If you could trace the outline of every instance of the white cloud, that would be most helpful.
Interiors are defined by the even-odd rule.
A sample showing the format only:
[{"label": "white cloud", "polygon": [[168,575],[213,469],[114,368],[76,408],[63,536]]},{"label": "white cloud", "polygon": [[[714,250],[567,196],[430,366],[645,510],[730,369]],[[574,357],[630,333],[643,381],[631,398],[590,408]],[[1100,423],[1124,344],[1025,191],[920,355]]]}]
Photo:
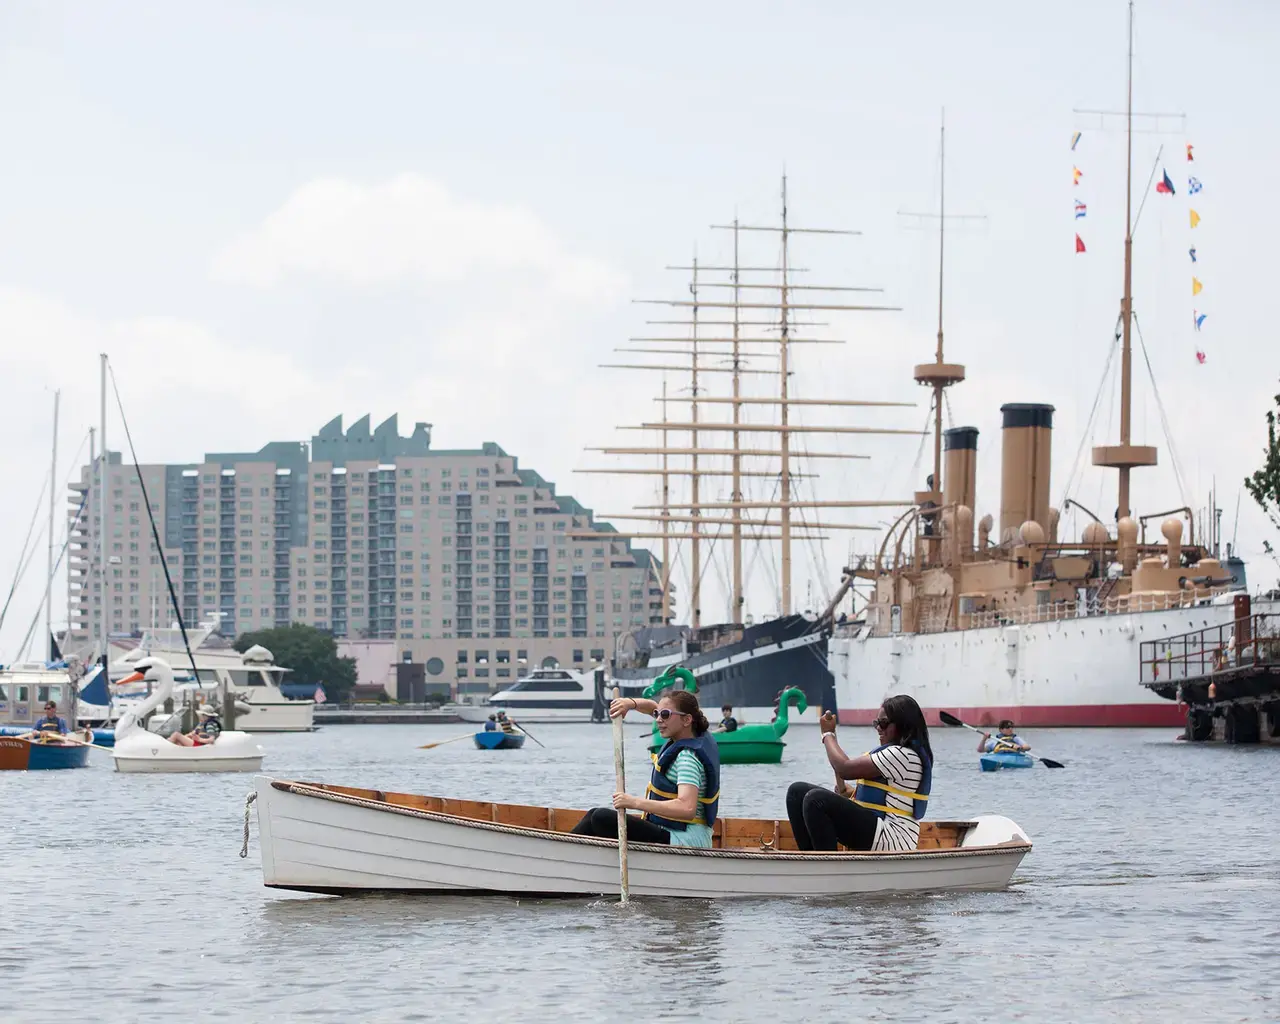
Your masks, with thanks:
[{"label": "white cloud", "polygon": [[621,292],[622,276],[603,263],[571,253],[534,213],[514,206],[476,202],[455,196],[442,184],[416,174],[402,174],[380,184],[366,185],[339,178],[323,178],[302,185],[257,227],[233,241],[216,255],[212,268],[215,279],[267,289],[290,277],[312,278],[364,288],[386,285],[452,284],[486,274],[522,281],[535,288],[551,290],[565,298],[607,300]]}]

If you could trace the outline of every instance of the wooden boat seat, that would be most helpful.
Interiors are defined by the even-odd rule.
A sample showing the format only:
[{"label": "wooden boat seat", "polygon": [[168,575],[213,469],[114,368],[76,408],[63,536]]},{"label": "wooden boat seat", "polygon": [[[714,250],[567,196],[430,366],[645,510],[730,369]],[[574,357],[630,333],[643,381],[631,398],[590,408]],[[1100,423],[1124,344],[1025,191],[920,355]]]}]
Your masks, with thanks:
[{"label": "wooden boat seat", "polygon": [[[315,789],[409,808],[516,827],[569,833],[585,814],[584,810],[486,802],[396,793],[339,786],[304,783]],[[749,851],[797,851],[789,820],[783,819],[729,818],[718,818],[713,828],[713,848]],[[969,823],[924,821],[921,825],[918,849],[952,849],[958,847]]]}]

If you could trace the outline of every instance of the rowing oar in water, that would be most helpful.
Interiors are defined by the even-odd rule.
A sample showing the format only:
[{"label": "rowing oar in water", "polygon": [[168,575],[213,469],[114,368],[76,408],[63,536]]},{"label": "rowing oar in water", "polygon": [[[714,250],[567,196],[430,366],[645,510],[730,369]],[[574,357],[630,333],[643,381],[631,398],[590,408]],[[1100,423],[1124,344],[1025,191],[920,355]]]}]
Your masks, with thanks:
[{"label": "rowing oar in water", "polygon": [[542,743],[527,730],[527,727],[513,720],[508,719],[514,727],[518,728],[522,732],[537,743],[539,747],[546,748]]},{"label": "rowing oar in water", "polygon": [[[619,808],[617,812],[617,826],[619,849],[620,887],[620,902],[626,905],[629,901],[629,878],[628,855],[627,817],[625,808]],[[612,731],[614,758],[616,792],[625,793],[625,771],[623,715],[612,719]],[[612,696],[615,701],[620,698],[620,689],[615,685]]]},{"label": "rowing oar in water", "polygon": [[[955,716],[945,711],[939,711],[939,716],[942,722],[948,726],[961,727],[985,735],[985,731],[977,727],[967,724]],[[1064,764],[1060,762],[1023,751],[1028,756],[1043,763],[1048,768],[1065,768]]]},{"label": "rowing oar in water", "polygon": [[420,745],[418,749],[431,749],[443,745],[472,737],[475,733],[469,733],[457,736],[452,738],[423,745]]}]

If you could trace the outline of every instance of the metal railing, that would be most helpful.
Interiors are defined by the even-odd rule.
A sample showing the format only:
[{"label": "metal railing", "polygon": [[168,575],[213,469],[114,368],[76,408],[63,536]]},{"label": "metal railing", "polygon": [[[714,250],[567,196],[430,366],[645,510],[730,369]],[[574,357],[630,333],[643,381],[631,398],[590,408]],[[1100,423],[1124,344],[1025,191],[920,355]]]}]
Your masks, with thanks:
[{"label": "metal railing", "polygon": [[1273,613],[1258,613],[1229,622],[1162,639],[1142,642],[1140,646],[1140,681],[1144,684],[1155,684],[1202,678],[1257,667],[1280,666],[1280,616]]}]

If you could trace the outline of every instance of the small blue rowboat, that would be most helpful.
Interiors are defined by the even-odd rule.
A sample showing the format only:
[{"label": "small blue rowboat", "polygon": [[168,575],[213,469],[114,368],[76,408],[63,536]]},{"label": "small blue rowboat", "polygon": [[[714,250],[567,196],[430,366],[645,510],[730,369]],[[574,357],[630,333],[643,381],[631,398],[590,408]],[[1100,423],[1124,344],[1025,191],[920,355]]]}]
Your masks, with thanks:
[{"label": "small blue rowboat", "polygon": [[87,767],[90,747],[82,744],[68,744],[40,743],[12,737],[0,737],[0,770],[46,770],[80,768]]},{"label": "small blue rowboat", "polygon": [[526,737],[524,733],[506,733],[499,730],[493,731],[479,731],[474,736],[474,741],[477,748],[486,750],[509,749],[520,749],[524,744]]},{"label": "small blue rowboat", "polygon": [[1030,768],[1034,766],[1035,762],[1034,758],[1022,752],[1016,751],[1001,751],[981,754],[980,763],[982,771],[987,772],[997,771],[1006,768]]}]

